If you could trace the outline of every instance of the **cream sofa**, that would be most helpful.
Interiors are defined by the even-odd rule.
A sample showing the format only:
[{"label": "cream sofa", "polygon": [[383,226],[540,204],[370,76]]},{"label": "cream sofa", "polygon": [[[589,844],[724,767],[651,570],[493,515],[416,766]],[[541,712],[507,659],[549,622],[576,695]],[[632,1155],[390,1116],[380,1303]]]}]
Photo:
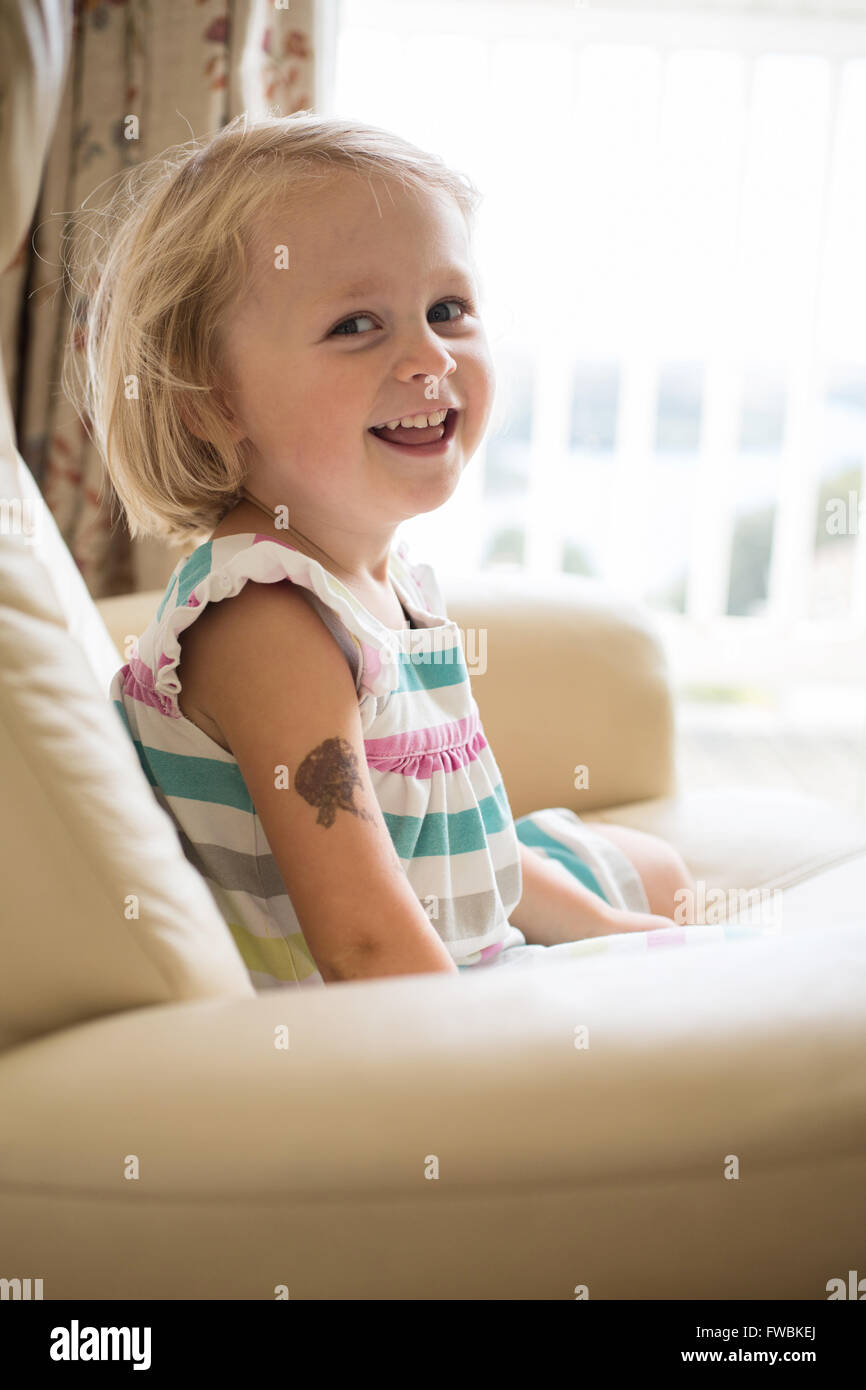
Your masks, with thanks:
[{"label": "cream sofa", "polygon": [[[294,1298],[572,1299],[580,1286],[594,1299],[825,1299],[827,1281],[862,1263],[866,1121],[866,823],[818,803],[728,788],[697,796],[676,786],[674,709],[664,654],[647,614],[576,578],[544,590],[520,580],[464,580],[445,589],[458,623],[488,628],[488,670],[475,681],[478,703],[516,813],[556,804],[669,836],[707,887],[783,890],[782,929],[667,951],[592,955],[560,966],[393,979],[256,995],[214,903],[153,796],[106,693],[126,635],[142,631],[159,597],[151,592],[94,604],[16,448],[9,403],[0,399],[0,501],[11,521],[0,535],[0,856],[3,911],[0,980],[0,1279],[41,1279],[45,1299],[272,1299],[281,1286]],[[7,263],[30,216],[62,62],[33,25],[16,33],[16,93],[0,135],[0,178],[15,185],[14,220],[4,213],[0,248]],[[546,720],[523,722],[538,693],[525,670],[545,671]],[[572,768],[590,764],[592,794],[573,792]],[[574,1046],[577,1026],[589,1027],[589,1048]],[[724,1177],[734,1155],[740,1177]]]}]

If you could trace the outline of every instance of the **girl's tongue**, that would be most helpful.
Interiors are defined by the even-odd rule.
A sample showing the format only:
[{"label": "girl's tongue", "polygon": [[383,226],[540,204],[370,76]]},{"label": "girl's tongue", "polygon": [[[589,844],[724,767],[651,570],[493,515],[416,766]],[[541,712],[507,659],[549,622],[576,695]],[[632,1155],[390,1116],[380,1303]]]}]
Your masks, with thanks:
[{"label": "girl's tongue", "polygon": [[404,445],[419,445],[437,441],[442,438],[445,430],[445,421],[438,425],[421,428],[399,426],[395,429],[379,428],[374,428],[370,431],[384,440]]}]

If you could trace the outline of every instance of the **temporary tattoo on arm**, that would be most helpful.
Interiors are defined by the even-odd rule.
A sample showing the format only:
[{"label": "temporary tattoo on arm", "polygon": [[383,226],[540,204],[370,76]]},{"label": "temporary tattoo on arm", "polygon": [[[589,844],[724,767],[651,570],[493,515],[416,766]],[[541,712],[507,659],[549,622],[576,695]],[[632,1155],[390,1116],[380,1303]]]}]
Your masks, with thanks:
[{"label": "temporary tattoo on arm", "polygon": [[337,809],[344,809],[367,821],[375,821],[375,817],[353,803],[354,792],[362,787],[357,757],[351,744],[342,737],[326,739],[306,756],[298,769],[294,782],[295,788],[308,803],[318,808],[317,823],[329,827],[333,825]]}]

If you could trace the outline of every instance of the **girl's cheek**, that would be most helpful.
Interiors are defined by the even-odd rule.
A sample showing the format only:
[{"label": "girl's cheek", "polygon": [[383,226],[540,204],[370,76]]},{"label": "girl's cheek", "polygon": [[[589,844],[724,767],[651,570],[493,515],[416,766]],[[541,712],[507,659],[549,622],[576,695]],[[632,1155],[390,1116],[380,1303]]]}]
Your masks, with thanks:
[{"label": "girl's cheek", "polygon": [[474,405],[478,414],[486,417],[492,407],[495,390],[495,376],[492,363],[486,362],[479,362],[474,377],[473,384]]}]

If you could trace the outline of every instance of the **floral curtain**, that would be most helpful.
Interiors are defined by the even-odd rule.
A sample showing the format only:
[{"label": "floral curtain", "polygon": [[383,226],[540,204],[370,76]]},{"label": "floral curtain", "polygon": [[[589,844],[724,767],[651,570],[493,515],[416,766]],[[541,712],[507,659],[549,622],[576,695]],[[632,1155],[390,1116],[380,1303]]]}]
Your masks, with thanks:
[{"label": "floral curtain", "polygon": [[[0,277],[0,329],[20,449],[94,598],[162,586],[179,554],[155,540],[131,542],[102,462],[59,384],[71,297],[63,280],[60,252],[67,212],[99,204],[99,186],[126,167],[145,160],[174,144],[214,133],[240,112],[283,114],[315,106],[318,98],[314,27],[317,0],[73,0],[73,44],[53,142],[47,160],[36,214],[16,258]],[[129,115],[138,117],[138,139],[128,139]]]}]

